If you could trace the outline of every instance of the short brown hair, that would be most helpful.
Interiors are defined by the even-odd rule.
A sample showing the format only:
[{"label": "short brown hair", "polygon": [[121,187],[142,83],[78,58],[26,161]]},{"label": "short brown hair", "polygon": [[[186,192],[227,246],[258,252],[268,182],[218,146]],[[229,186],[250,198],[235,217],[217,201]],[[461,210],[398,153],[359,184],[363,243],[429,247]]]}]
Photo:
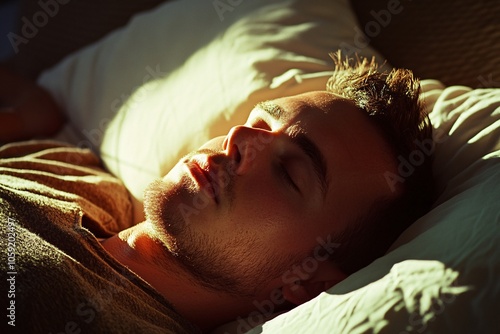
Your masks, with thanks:
[{"label": "short brown hair", "polygon": [[[419,99],[420,83],[409,69],[393,69],[389,71],[379,71],[379,67],[374,58],[343,59],[340,52],[331,55],[335,63],[335,70],[327,85],[327,91],[334,93],[354,102],[382,132],[393,151],[396,164],[406,161],[422,148],[422,143],[432,143],[432,125]],[[394,199],[380,199],[372,207],[370,211],[358,219],[341,237],[340,246],[333,255],[332,259],[348,274],[352,273],[367,265],[377,258],[383,255],[399,235],[412,223],[429,210],[433,197],[433,182],[431,166],[431,156],[420,152],[417,157],[424,158],[412,167],[411,171],[402,176],[398,167],[398,174],[387,172],[387,179],[393,181],[399,195]]]}]

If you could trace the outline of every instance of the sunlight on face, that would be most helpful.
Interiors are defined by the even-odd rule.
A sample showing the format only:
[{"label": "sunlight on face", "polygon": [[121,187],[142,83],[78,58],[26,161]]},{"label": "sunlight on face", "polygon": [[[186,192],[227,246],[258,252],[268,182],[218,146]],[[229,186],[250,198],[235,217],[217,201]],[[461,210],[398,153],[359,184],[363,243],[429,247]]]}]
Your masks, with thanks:
[{"label": "sunlight on face", "polygon": [[154,225],[164,244],[198,281],[212,288],[250,296],[260,289],[267,288],[291,266],[310,254],[317,244],[317,239],[341,233],[379,198],[392,195],[382,174],[393,167],[393,159],[387,146],[378,131],[352,103],[327,92],[312,92],[274,100],[259,105],[252,111],[245,125],[233,127],[226,137],[215,138],[204,145],[200,150],[185,157],[161,180],[150,186],[145,195],[145,209],[148,220]]}]

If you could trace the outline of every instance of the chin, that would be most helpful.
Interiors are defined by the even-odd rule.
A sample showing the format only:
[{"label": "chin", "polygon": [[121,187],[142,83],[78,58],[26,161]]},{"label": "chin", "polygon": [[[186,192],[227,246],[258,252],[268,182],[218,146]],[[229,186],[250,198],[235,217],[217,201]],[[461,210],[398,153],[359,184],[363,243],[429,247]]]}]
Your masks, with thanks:
[{"label": "chin", "polygon": [[151,223],[155,230],[161,234],[174,237],[182,232],[186,228],[186,223],[179,209],[183,202],[182,198],[186,196],[186,189],[181,187],[177,187],[170,182],[163,180],[158,180],[151,183],[146,189],[144,193],[144,208],[146,220]]}]

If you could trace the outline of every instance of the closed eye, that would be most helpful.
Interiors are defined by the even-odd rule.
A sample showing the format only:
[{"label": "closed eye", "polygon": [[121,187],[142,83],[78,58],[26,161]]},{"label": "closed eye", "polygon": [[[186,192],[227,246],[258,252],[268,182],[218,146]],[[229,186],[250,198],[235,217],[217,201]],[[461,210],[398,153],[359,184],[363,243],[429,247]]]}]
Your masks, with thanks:
[{"label": "closed eye", "polygon": [[299,188],[290,175],[286,167],[282,162],[279,167],[281,176],[288,184],[290,186],[296,191],[300,193],[300,189]]}]

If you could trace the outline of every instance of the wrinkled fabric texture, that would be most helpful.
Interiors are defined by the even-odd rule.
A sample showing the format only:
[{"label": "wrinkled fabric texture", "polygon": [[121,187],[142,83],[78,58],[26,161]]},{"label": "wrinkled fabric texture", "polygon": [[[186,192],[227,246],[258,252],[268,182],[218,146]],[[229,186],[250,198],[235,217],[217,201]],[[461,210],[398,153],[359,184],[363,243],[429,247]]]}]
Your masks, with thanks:
[{"label": "wrinkled fabric texture", "polygon": [[32,141],[23,143],[7,145],[0,148],[0,216],[1,230],[0,247],[8,252],[8,260],[1,263],[2,270],[11,281],[2,280],[3,291],[13,291],[7,301],[15,306],[13,326],[9,324],[9,331],[21,333],[49,333],[72,332],[113,333],[190,333],[198,331],[178,315],[169,303],[144,281],[119,263],[102,248],[97,238],[108,237],[132,224],[132,207],[129,194],[120,181],[101,170],[99,159],[88,150],[66,146],[52,141]]}]

